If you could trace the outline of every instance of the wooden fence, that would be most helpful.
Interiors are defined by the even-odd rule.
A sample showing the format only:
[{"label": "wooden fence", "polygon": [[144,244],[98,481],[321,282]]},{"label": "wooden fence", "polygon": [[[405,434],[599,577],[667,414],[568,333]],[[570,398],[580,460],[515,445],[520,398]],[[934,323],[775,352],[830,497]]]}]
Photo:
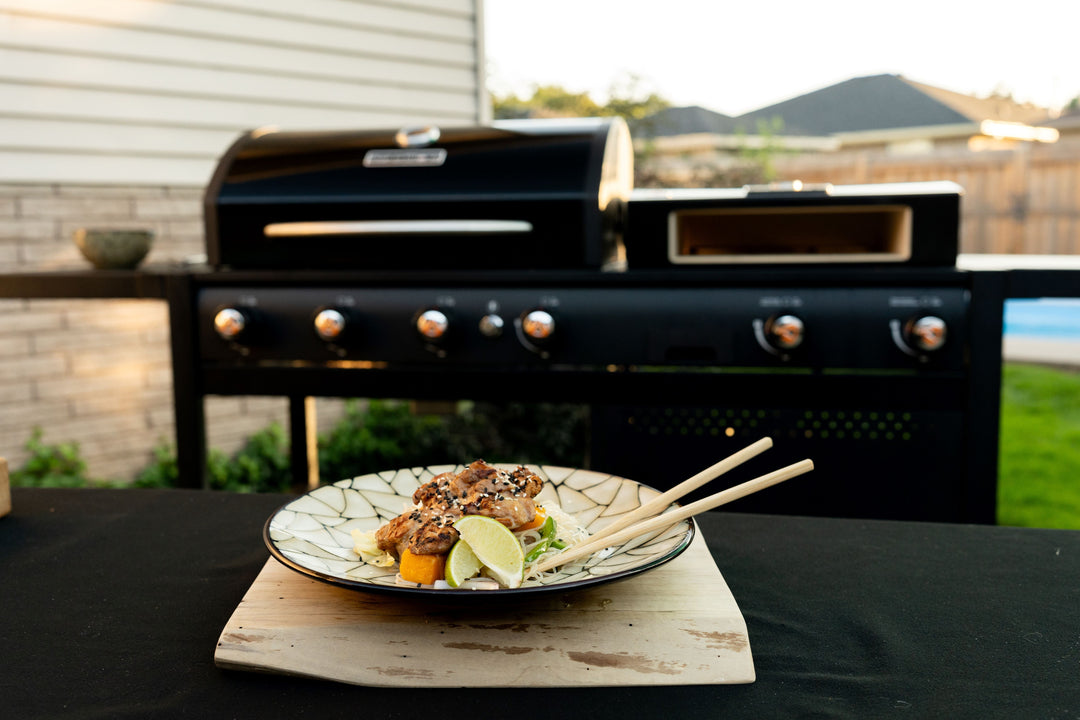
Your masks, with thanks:
[{"label": "wooden fence", "polygon": [[807,183],[852,184],[952,180],[965,189],[961,204],[961,253],[1041,254],[1080,254],[1080,146],[1059,145],[1042,147],[1025,146],[1009,151],[975,152],[919,157],[892,157],[857,154],[842,156],[817,155],[779,160],[775,163],[780,180],[801,180]]}]

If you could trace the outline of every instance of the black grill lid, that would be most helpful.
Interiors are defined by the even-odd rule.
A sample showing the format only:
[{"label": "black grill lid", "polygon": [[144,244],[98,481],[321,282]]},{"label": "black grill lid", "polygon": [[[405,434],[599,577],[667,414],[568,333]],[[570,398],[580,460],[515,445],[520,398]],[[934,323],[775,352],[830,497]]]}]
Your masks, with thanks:
[{"label": "black grill lid", "polygon": [[252,131],[241,138],[224,154],[206,192],[205,211],[208,258],[212,265],[251,269],[467,269],[568,268],[621,269],[626,264],[621,234],[625,208],[632,186],[632,150],[626,123],[616,118],[506,121],[483,127],[326,132]]}]

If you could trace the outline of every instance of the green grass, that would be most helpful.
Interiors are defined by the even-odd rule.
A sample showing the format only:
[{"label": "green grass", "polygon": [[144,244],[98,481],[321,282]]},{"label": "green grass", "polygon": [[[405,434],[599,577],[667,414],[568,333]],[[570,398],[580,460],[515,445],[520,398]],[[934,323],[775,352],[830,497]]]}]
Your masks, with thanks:
[{"label": "green grass", "polygon": [[1005,525],[1051,528],[1080,529],[1080,373],[1032,365],[1006,364],[1003,370],[999,468],[998,524]]}]

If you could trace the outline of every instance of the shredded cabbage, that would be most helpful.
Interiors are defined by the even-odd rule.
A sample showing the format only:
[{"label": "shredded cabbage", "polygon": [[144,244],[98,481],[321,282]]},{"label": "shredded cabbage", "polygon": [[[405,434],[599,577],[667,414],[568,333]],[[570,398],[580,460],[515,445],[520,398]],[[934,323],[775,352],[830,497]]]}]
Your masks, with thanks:
[{"label": "shredded cabbage", "polygon": [[395,559],[390,553],[380,549],[375,538],[375,531],[361,531],[355,528],[351,533],[354,543],[354,550],[361,558],[365,562],[377,567],[389,567],[395,564]]}]

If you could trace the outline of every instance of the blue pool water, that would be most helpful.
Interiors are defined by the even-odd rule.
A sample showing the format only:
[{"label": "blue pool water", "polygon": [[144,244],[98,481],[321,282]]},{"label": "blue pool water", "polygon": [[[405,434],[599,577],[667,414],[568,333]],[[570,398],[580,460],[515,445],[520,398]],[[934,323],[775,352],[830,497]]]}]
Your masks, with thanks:
[{"label": "blue pool water", "polygon": [[1080,298],[1075,299],[1019,299],[1006,301],[1004,319],[1004,335],[1014,337],[1028,337],[1044,339],[1080,341]]}]

